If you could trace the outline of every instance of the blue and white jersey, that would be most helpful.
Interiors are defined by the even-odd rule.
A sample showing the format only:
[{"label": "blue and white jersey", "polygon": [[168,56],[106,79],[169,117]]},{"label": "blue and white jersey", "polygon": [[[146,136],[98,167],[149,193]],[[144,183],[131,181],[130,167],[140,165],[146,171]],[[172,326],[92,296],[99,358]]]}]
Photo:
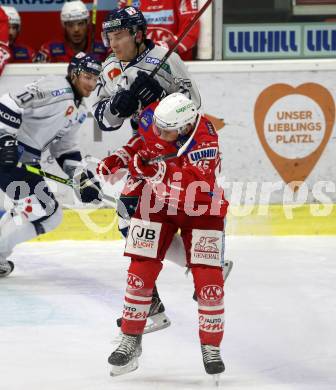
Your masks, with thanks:
[{"label": "blue and white jersey", "polygon": [[79,151],[79,140],[78,131],[88,114],[88,110],[83,102],[77,100],[71,85],[67,79],[54,76],[48,76],[26,86],[18,91],[8,93],[0,97],[0,134],[8,133],[16,136],[19,143],[19,150],[21,154],[21,161],[26,162],[39,161],[41,153],[49,148],[52,155],[57,158],[64,154],[71,153]]},{"label": "blue and white jersey", "polygon": [[[117,129],[121,127],[125,119],[111,114],[110,108],[110,101],[120,89],[124,89],[128,90],[136,78],[138,71],[143,71],[150,74],[165,55],[169,49],[156,45],[150,40],[145,41],[146,48],[139,56],[130,62],[125,62],[121,61],[112,53],[103,64],[103,70],[96,89],[93,94],[95,101],[93,105],[95,117],[101,130],[109,131]],[[184,63],[177,53],[172,53],[168,59],[156,74],[155,78],[168,94],[176,92],[180,92],[185,94],[195,102],[198,109],[201,105],[201,101],[199,92],[195,82],[191,77]]]}]

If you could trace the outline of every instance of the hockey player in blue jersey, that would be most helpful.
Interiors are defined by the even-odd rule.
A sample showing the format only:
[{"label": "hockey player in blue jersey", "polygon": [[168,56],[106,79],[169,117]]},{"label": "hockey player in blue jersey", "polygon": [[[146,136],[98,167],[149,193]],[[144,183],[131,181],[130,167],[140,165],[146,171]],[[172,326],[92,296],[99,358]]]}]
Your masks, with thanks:
[{"label": "hockey player in blue jersey", "polygon": [[77,194],[84,203],[100,200],[100,187],[98,183],[86,185],[91,182],[92,174],[81,169],[81,162],[82,158],[79,145],[79,133],[80,127],[88,115],[88,110],[83,101],[83,97],[88,97],[95,89],[102,65],[89,55],[82,52],[73,57],[68,67],[68,73],[65,79],[51,75],[41,79],[34,83],[26,86],[19,91],[12,91],[0,97],[0,188],[13,202],[14,208],[3,215],[0,221],[0,277],[4,277],[10,274],[14,268],[14,262],[8,259],[16,245],[52,230],[58,226],[62,218],[62,211],[55,197],[42,177],[27,173],[24,169],[17,167],[18,162],[33,164],[39,167],[42,152],[48,149],[65,173],[77,183]]}]

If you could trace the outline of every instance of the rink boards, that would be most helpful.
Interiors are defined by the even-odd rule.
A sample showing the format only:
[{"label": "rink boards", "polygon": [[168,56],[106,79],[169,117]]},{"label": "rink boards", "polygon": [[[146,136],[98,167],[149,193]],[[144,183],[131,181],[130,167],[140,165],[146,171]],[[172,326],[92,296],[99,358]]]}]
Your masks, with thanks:
[{"label": "rink boards", "polygon": [[[306,205],[294,209],[288,207],[284,209],[282,205],[270,205],[266,211],[265,207],[255,206],[248,208],[234,206],[231,208],[227,218],[226,235],[258,235],[263,236],[282,235],[336,235],[336,223],[335,225],[336,212],[335,207],[331,206],[332,208],[328,216],[319,215],[311,215],[317,211],[316,205]],[[70,240],[117,240],[122,238],[118,231],[116,214],[113,209],[101,209],[99,210],[65,210],[62,224],[55,230],[36,239],[38,241],[49,241],[69,239]],[[329,205],[322,205],[319,210],[328,210]]]},{"label": "rink boards", "polygon": [[[336,60],[284,60],[280,61],[258,61],[192,62],[187,65],[200,88],[204,112],[226,123],[218,132],[223,161],[220,182],[224,185],[226,198],[230,201],[231,206],[227,229],[227,234],[261,234],[265,235],[280,234],[336,234],[334,205],[336,201],[335,128],[335,105],[336,87],[333,81],[335,77]],[[67,210],[76,207],[72,191],[64,186],[53,183],[52,189],[65,209],[64,221],[60,228],[44,238],[55,239],[64,238],[64,230],[69,238],[82,239],[119,239],[116,225],[114,211],[101,209],[92,214],[103,227],[87,228],[88,216],[83,223],[76,211]],[[99,132],[91,116],[83,125],[81,137],[81,146],[84,156],[94,156],[93,164],[125,143],[131,135],[129,125],[125,124],[120,130],[110,133]],[[10,88],[15,88],[47,74],[64,75],[66,67],[62,64],[9,65],[1,79],[0,95]],[[43,157],[43,169],[58,175],[62,173],[53,159],[46,153]],[[0,208],[3,208],[3,200],[0,194]]]}]

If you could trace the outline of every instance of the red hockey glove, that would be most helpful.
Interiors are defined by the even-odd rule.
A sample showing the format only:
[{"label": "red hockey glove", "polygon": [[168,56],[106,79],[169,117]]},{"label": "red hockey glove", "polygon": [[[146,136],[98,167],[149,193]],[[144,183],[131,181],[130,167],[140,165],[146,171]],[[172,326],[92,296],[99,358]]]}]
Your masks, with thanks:
[{"label": "red hockey glove", "polygon": [[148,151],[140,151],[135,154],[131,160],[130,160],[128,165],[131,176],[135,178],[145,179],[149,179],[151,181],[157,182],[161,182],[165,174],[166,170],[166,164],[163,160],[158,163],[149,164],[146,162],[150,159]]},{"label": "red hockey glove", "polygon": [[121,179],[125,175],[126,171],[117,172],[121,169],[127,169],[127,165],[130,158],[129,154],[122,148],[121,148],[111,155],[105,158],[98,164],[97,169],[97,174],[103,177],[105,181],[108,181],[114,183]]}]

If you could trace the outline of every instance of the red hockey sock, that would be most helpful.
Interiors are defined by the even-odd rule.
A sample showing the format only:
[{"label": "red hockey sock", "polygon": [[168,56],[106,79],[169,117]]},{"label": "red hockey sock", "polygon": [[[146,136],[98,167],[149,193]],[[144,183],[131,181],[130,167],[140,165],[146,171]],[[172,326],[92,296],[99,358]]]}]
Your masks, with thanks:
[{"label": "red hockey sock", "polygon": [[193,277],[198,301],[199,323],[199,333],[201,344],[207,344],[217,346],[219,346],[222,340],[224,332],[224,295],[222,270],[219,268],[201,266],[192,267]]},{"label": "red hockey sock", "polygon": [[162,268],[162,262],[155,260],[141,260],[132,259],[128,272],[127,286],[126,290],[121,330],[125,334],[142,334],[144,329],[152,300],[152,293],[155,282]]}]

